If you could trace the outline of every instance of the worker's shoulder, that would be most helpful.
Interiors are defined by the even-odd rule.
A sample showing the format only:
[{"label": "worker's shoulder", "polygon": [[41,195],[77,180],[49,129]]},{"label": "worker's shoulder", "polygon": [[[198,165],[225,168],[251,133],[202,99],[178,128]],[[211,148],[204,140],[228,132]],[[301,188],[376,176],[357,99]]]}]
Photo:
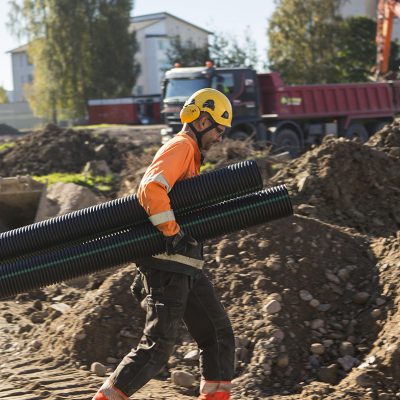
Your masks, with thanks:
[{"label": "worker's shoulder", "polygon": [[194,151],[193,140],[186,135],[182,134],[177,134],[163,146],[165,150],[174,149],[180,149],[183,151]]}]

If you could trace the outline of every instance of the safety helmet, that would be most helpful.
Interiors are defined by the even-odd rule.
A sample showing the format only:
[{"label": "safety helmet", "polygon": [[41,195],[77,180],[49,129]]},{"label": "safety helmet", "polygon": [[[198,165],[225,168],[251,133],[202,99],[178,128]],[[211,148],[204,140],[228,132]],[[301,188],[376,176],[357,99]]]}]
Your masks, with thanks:
[{"label": "safety helmet", "polygon": [[227,127],[231,127],[232,117],[232,106],[228,98],[224,94],[217,90],[212,88],[204,88],[194,93],[185,103],[180,113],[181,123],[191,123],[197,119],[202,111],[209,113],[215,123]]}]

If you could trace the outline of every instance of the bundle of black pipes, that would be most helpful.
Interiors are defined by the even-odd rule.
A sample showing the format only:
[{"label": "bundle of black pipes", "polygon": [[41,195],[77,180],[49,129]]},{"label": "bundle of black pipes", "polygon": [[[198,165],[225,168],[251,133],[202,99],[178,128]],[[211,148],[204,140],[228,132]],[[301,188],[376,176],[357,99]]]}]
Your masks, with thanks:
[{"label": "bundle of black pipes", "polygon": [[[16,294],[108,268],[140,258],[161,253],[165,250],[165,241],[161,233],[148,222],[140,225],[116,231],[108,235],[100,236],[88,241],[67,245],[5,262],[0,264],[0,298],[5,298]],[[184,230],[199,240],[209,239],[224,234],[277,219],[293,215],[292,205],[287,190],[284,186],[277,186],[208,207],[200,211],[196,210],[178,217],[177,221]]]},{"label": "bundle of black pipes", "polygon": [[[0,234],[0,261],[8,258],[21,256],[28,253],[73,240],[80,239],[99,233],[103,234],[108,231],[141,224],[147,220],[148,216],[140,205],[135,194],[74,212],[6,232]],[[169,194],[171,205],[176,215],[230,199],[262,189],[262,179],[256,163],[253,159],[235,164],[176,183]]]}]

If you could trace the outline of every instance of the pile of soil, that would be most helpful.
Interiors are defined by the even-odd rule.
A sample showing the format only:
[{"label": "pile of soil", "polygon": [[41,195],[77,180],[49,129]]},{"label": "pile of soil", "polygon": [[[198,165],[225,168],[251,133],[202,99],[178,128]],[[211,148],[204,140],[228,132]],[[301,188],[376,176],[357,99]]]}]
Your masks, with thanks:
[{"label": "pile of soil", "polygon": [[353,228],[358,232],[380,236],[395,233],[400,227],[400,159],[383,152],[379,149],[343,139],[328,139],[322,145],[294,160],[274,176],[270,182],[274,184],[283,183],[289,188],[297,212],[307,215],[311,215],[319,219],[343,226]]},{"label": "pile of soil", "polygon": [[[283,183],[288,186],[295,208],[294,216],[214,239],[205,244],[206,270],[231,318],[236,338],[236,367],[233,400],[269,398],[275,400],[357,399],[386,400],[400,398],[400,325],[398,272],[400,267],[400,159],[385,149],[380,140],[365,145],[341,139],[328,139],[319,147],[292,161],[268,181],[267,187]],[[19,397],[9,395],[19,388],[33,399],[51,398],[42,393],[53,390],[52,382],[57,378],[58,398],[86,399],[127,352],[139,342],[145,314],[130,292],[129,286],[135,273],[135,265],[127,266],[47,288],[1,303],[0,325],[4,333],[0,340],[4,368],[0,368],[0,386],[11,399]],[[137,399],[160,398],[194,399],[198,386],[187,389],[164,385],[173,370],[183,370],[199,379],[198,355],[195,344],[182,325],[182,336],[167,366],[156,379],[131,398]],[[122,172],[127,184],[120,191],[132,190],[149,161],[150,154],[142,152],[140,157],[133,157]],[[21,371],[22,365],[29,365],[29,371],[43,369],[45,359],[58,374],[56,378],[34,378],[31,372],[28,387]],[[59,374],[74,370],[74,381],[63,382]],[[397,140],[398,136],[390,133],[385,136]]]},{"label": "pile of soil", "polygon": [[81,172],[87,162],[95,160],[105,160],[112,172],[119,173],[125,166],[125,159],[127,154],[141,152],[141,147],[131,142],[123,142],[105,133],[98,134],[90,130],[84,130],[64,129],[49,123],[45,128],[35,131],[16,140],[15,145],[4,152],[0,164],[0,175],[4,176],[27,175],[46,175],[54,172],[75,173]]},{"label": "pile of soil", "polygon": [[374,147],[389,154],[394,157],[400,158],[400,122],[397,120],[391,124],[387,125],[381,130],[371,137],[367,144],[369,146]]},{"label": "pile of soil", "polygon": [[0,137],[3,136],[16,136],[21,134],[21,132],[15,128],[7,124],[1,123],[0,126]]}]

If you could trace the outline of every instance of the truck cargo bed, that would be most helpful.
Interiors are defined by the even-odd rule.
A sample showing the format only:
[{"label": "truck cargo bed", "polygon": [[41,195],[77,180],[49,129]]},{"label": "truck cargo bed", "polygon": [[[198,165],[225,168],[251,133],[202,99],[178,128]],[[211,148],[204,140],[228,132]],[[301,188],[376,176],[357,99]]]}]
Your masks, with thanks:
[{"label": "truck cargo bed", "polygon": [[284,85],[278,73],[270,73],[268,74],[258,74],[262,108],[262,112],[264,116],[288,119],[311,118],[323,118],[346,117],[367,118],[391,116],[398,111],[399,85],[388,82],[309,85],[300,85],[292,86]]}]

